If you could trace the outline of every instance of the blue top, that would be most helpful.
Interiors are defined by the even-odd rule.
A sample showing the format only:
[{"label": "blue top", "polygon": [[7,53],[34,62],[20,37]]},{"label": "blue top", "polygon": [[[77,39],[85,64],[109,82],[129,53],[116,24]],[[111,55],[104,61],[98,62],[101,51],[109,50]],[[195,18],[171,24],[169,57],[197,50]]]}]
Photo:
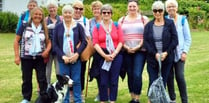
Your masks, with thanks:
[{"label": "blue top", "polygon": [[[63,23],[59,23],[58,26],[57,24],[54,30],[53,41],[53,48],[56,53],[58,57],[58,61],[61,62],[65,62],[61,59],[63,58],[61,57],[65,55],[63,51],[63,36],[65,31]],[[73,39],[74,38],[74,50],[75,54],[77,52],[80,56],[82,52],[85,48],[87,44],[87,42],[85,38],[85,33],[83,28],[81,24],[77,23],[75,28],[73,28],[74,35]],[[80,42],[82,43],[80,45],[77,49],[76,47],[79,43]]]},{"label": "blue top", "polygon": [[[184,53],[188,53],[191,45],[192,40],[191,37],[189,25],[187,20],[184,16],[180,15],[177,15],[178,19],[177,17],[177,21],[175,25],[176,25],[177,32],[178,36],[178,41],[179,43],[175,51],[175,59],[176,63],[180,58],[181,60],[181,55],[184,51]],[[166,16],[170,19],[172,19],[168,17],[170,16]]]},{"label": "blue top", "polygon": [[18,21],[17,27],[16,30],[16,35],[18,30],[22,24],[23,23],[27,23],[29,21],[30,13],[28,9],[27,11],[26,11],[22,14],[21,15]]},{"label": "blue top", "polygon": [[[173,21],[166,18],[164,18],[165,22],[163,29],[162,36],[162,52],[167,52],[168,54],[166,58],[162,63],[162,64],[166,63],[170,63],[174,61],[174,50],[178,44],[178,39],[176,30],[175,25]],[[156,45],[155,47],[155,42],[153,37],[154,33],[153,31],[154,19],[152,21],[148,22],[146,26],[145,25],[144,36],[144,45],[147,51],[147,63],[148,63],[155,68],[156,67],[158,67],[158,63],[156,59],[155,60],[155,55],[157,52]]]},{"label": "blue top", "polygon": [[92,34],[94,26],[98,25],[97,24],[96,20],[97,19],[94,18],[90,19],[90,25],[89,23],[90,27],[90,33],[92,37]]}]

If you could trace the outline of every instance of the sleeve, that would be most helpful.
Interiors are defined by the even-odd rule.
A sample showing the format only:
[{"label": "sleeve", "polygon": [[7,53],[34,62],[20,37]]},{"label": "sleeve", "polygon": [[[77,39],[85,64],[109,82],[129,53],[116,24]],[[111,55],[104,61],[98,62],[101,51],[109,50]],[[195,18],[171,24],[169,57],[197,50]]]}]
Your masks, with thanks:
[{"label": "sleeve", "polygon": [[25,28],[26,28],[26,24],[25,27],[22,22],[19,27],[19,29],[17,29],[16,35],[22,36]]},{"label": "sleeve", "polygon": [[85,48],[87,44],[87,43],[84,30],[82,26],[81,24],[80,26],[79,22],[77,25],[79,29],[79,37],[81,38],[79,38],[81,42],[81,43],[78,49],[77,48],[77,52],[79,53],[79,56],[83,51]]},{"label": "sleeve", "polygon": [[89,29],[90,31],[90,26],[89,21],[86,17],[86,23],[85,32],[86,36],[90,36],[91,37],[90,33]]},{"label": "sleeve", "polygon": [[118,30],[119,42],[124,43],[123,34],[123,32],[120,25],[118,25]]},{"label": "sleeve", "polygon": [[170,44],[167,49],[167,51],[166,49],[167,53],[169,53],[175,49],[178,44],[178,40],[176,28],[174,22],[172,21],[173,22],[169,25],[170,27],[168,28],[172,29],[170,31],[171,36],[171,40]]},{"label": "sleeve", "polygon": [[99,40],[98,42],[98,37],[99,31],[98,33],[99,29],[98,31],[99,27],[98,29],[97,26],[94,26],[92,34],[93,38],[92,36],[93,40],[93,45],[98,44]]},{"label": "sleeve", "polygon": [[154,56],[156,56],[154,55],[158,52],[153,48],[155,48],[153,44],[154,41],[153,40],[152,36],[149,35],[151,35],[150,32],[151,31],[149,26],[151,25],[149,24],[148,23],[145,27],[144,32],[143,36],[144,34],[144,40],[143,44],[144,42],[144,46],[146,49],[148,54]]},{"label": "sleeve", "polygon": [[184,41],[184,45],[183,52],[188,53],[191,45],[192,40],[189,26],[188,21],[186,18],[185,21],[183,28]]},{"label": "sleeve", "polygon": [[[53,46],[52,44],[53,48],[53,52],[54,50],[58,56],[61,57],[64,55],[65,55],[62,49],[59,44],[59,40],[60,40],[58,36],[58,33],[60,32],[58,32],[60,25],[57,25],[54,30],[53,41],[52,40],[53,44],[52,42]],[[61,42],[62,42],[62,41],[61,40]]]},{"label": "sleeve", "polygon": [[22,23],[22,14],[18,20],[18,22],[16,30],[16,34],[18,34],[18,31]]}]

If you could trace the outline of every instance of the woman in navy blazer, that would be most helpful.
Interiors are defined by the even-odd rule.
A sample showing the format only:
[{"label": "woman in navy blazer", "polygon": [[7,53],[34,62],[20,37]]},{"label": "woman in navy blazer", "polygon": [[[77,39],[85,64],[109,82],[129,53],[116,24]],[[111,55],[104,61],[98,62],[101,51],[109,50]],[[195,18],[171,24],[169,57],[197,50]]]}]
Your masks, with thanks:
[{"label": "woman in navy blazer", "polygon": [[[61,75],[69,75],[73,81],[73,87],[74,103],[80,103],[82,102],[81,95],[81,84],[80,80],[81,66],[81,62],[79,56],[85,48],[87,44],[85,37],[85,33],[83,28],[80,24],[75,22],[72,17],[74,12],[73,8],[69,5],[67,5],[63,7],[62,12],[63,18],[63,22],[59,24],[55,27],[55,29],[53,37],[53,47],[58,57],[59,66]],[[68,103],[70,102],[69,97],[69,88],[63,103]]]},{"label": "woman in navy blazer", "polygon": [[161,54],[162,69],[162,71],[161,69],[164,85],[165,85],[171,68],[174,60],[174,50],[176,47],[178,43],[177,34],[175,26],[173,21],[168,19],[164,18],[164,5],[161,1],[157,1],[152,5],[153,15],[154,15],[154,19],[147,24],[144,31],[144,45],[147,51],[147,57],[146,55],[147,61],[147,68],[149,76],[149,86],[151,85],[154,80],[158,78],[159,67],[158,63],[158,59],[160,56]]}]

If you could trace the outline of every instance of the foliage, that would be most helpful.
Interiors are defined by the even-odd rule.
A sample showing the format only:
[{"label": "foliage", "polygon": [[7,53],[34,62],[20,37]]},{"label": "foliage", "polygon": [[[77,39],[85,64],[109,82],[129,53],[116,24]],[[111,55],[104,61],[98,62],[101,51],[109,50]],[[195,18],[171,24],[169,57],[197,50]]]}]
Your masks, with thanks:
[{"label": "foliage", "polygon": [[16,14],[9,12],[0,12],[0,32],[15,32],[17,21],[18,23],[18,18],[17,14]]}]

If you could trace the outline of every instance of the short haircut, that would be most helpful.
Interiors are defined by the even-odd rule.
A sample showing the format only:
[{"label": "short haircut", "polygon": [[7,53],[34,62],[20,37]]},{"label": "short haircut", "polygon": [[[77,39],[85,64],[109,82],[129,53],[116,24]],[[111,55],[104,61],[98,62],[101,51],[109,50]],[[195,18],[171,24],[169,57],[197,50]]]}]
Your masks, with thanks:
[{"label": "short haircut", "polygon": [[73,15],[74,11],[74,10],[71,5],[65,5],[62,9],[62,14],[67,11],[71,12]]},{"label": "short haircut", "polygon": [[78,0],[77,0],[73,3],[72,7],[78,6],[83,8],[84,6],[82,2]]},{"label": "short haircut", "polygon": [[162,1],[155,1],[152,5],[152,10],[157,9],[163,9],[164,12],[165,7],[164,9],[164,5]]},{"label": "short haircut", "polygon": [[35,3],[38,7],[38,2],[35,0],[29,0],[28,5],[31,3]]},{"label": "short haircut", "polygon": [[102,2],[97,0],[97,1],[92,2],[91,5],[92,8],[97,7],[101,8],[103,4],[102,3]]},{"label": "short haircut", "polygon": [[46,4],[47,9],[50,9],[48,8],[52,5],[56,7],[57,8],[58,8],[58,4],[56,0],[48,0]]},{"label": "short haircut", "polygon": [[112,6],[110,4],[107,4],[103,5],[101,9],[101,14],[103,10],[110,10],[112,12],[110,13],[114,13],[112,11]]},{"label": "short haircut", "polygon": [[166,9],[169,4],[174,4],[177,8],[178,6],[178,4],[176,0],[167,0],[165,3]]},{"label": "short haircut", "polygon": [[136,2],[138,6],[139,3],[138,0],[128,0],[128,4],[130,2]]}]

